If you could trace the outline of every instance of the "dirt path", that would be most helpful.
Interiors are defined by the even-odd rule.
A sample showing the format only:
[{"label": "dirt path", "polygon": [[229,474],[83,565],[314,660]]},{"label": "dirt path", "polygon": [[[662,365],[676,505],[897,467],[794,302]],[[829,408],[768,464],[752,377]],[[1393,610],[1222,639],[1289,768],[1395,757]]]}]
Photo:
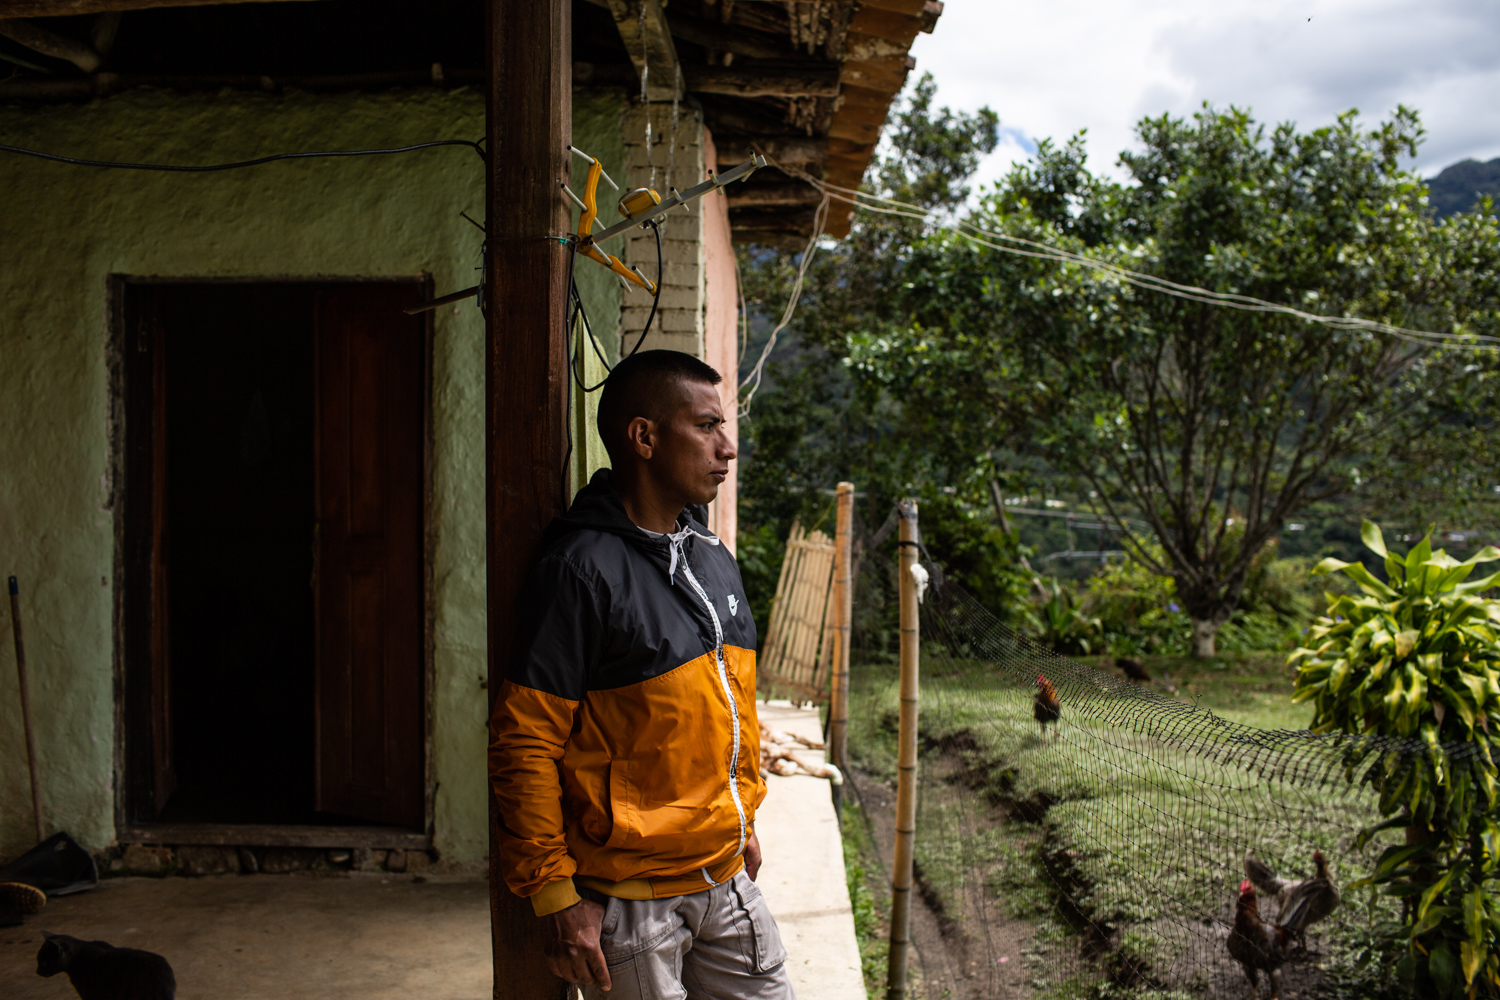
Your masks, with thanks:
[{"label": "dirt path", "polygon": [[[910,961],[922,974],[922,1000],[1024,1000],[1031,995],[1024,954],[1030,943],[1031,928],[1024,923],[1009,920],[984,889],[964,894],[964,913],[945,913],[943,905],[917,871],[911,931],[916,954]],[[891,858],[894,844],[895,790],[865,773],[852,775],[866,817],[873,827],[874,840],[882,858]],[[966,794],[960,785],[928,779],[921,788],[923,796],[955,796]]]}]

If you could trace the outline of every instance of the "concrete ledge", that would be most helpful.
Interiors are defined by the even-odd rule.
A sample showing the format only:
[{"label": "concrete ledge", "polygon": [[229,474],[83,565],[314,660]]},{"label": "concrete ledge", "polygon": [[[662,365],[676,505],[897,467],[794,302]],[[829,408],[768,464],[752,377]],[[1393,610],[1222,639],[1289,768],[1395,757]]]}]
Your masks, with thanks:
[{"label": "concrete ledge", "polygon": [[[757,815],[756,825],[765,859],[757,880],[777,920],[788,954],[788,967],[799,1000],[867,1000],[848,892],[838,821],[833,808],[829,781],[804,775],[785,776],[769,775],[769,792]],[[758,705],[760,722],[768,728],[821,741],[821,727],[817,710],[795,708],[785,701],[771,701]],[[823,762],[822,750],[797,754],[809,764]]]}]

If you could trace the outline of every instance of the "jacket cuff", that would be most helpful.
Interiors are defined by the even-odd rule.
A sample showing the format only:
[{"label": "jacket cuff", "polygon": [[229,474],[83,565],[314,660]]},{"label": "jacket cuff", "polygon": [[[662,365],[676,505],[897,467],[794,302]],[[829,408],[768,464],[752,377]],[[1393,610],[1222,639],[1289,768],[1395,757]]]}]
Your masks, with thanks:
[{"label": "jacket cuff", "polygon": [[545,884],[541,890],[530,898],[536,916],[543,916],[562,911],[578,903],[581,898],[577,892],[571,878],[565,878]]}]

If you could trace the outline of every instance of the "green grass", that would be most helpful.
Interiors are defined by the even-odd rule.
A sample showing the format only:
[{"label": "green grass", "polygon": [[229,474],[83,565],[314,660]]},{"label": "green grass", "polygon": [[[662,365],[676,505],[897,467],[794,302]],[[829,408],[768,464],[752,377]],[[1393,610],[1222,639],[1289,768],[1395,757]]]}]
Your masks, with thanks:
[{"label": "green grass", "polygon": [[[1295,672],[1285,668],[1286,652],[1228,654],[1204,661],[1185,657],[1149,656],[1139,658],[1150,674],[1159,680],[1170,679],[1177,689],[1177,696],[1199,705],[1229,720],[1263,729],[1304,729],[1313,716],[1310,704],[1292,704],[1290,697]],[[1111,657],[1078,659],[1107,673],[1117,674]]]},{"label": "green grass", "polygon": [[885,995],[887,964],[889,948],[889,929],[886,919],[889,901],[889,889],[881,876],[877,850],[871,838],[861,807],[857,804],[844,805],[841,817],[841,828],[846,876],[867,995],[873,1000]]},{"label": "green grass", "polygon": [[[1372,803],[1359,793],[1336,799],[1327,787],[1267,777],[1243,765],[1265,754],[1213,723],[1207,712],[1182,718],[1149,703],[1127,702],[1124,712],[1090,717],[1064,695],[1063,722],[1043,741],[1031,716],[1032,689],[984,664],[929,658],[922,685],[922,773],[916,859],[925,881],[946,914],[975,934],[986,907],[1035,924],[1029,961],[1036,996],[1099,996],[1112,980],[1168,990],[1203,990],[1227,961],[1213,924],[1229,918],[1246,851],[1287,872],[1305,872],[1314,846],[1329,854],[1342,884],[1359,878],[1383,843],[1354,854],[1353,836],[1375,816]],[[1293,703],[1281,656],[1239,655],[1206,662],[1153,657],[1145,664],[1155,677],[1169,672],[1182,706],[1195,705],[1223,719],[1263,729],[1303,729],[1311,712]],[[851,757],[868,772],[893,778],[896,724],[896,673],[892,666],[869,663],[856,670],[851,702]],[[1365,917],[1353,897],[1323,928],[1327,961],[1348,964]]]}]

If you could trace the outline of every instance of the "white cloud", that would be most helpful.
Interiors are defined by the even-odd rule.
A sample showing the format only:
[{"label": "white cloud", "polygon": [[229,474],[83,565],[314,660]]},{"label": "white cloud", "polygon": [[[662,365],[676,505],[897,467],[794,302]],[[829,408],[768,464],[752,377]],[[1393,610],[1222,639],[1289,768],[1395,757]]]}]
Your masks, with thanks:
[{"label": "white cloud", "polygon": [[980,181],[992,181],[1031,150],[1017,138],[1062,140],[1086,128],[1092,168],[1115,173],[1118,153],[1134,144],[1133,125],[1145,115],[1189,115],[1204,102],[1248,107],[1261,122],[1295,121],[1303,131],[1330,123],[1342,112],[1356,106],[1368,124],[1387,116],[1399,103],[1419,109],[1428,134],[1415,165],[1427,176],[1466,156],[1486,161],[1500,154],[1500,5],[1490,0],[1178,0],[1077,0],[1067,5],[1001,3],[994,0],[949,0],[934,34],[920,36],[913,48],[919,69],[934,72],[940,103],[970,111],[988,103],[1009,133],[981,169]]}]

